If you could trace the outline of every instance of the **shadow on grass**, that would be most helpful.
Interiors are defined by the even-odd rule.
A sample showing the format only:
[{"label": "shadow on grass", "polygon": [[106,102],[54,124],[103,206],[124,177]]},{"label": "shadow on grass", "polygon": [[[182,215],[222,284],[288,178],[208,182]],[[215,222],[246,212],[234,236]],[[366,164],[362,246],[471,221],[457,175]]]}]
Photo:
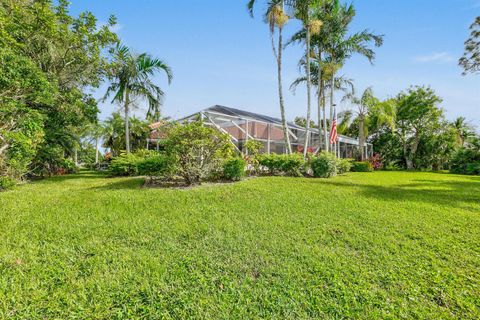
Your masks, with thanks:
[{"label": "shadow on grass", "polygon": [[125,178],[109,178],[107,175],[105,180],[109,183],[99,186],[93,187],[90,189],[97,190],[120,190],[124,189],[133,190],[137,190],[141,189],[144,184],[145,180],[145,179],[141,177]]},{"label": "shadow on grass", "polygon": [[471,181],[439,180],[426,180],[424,179],[412,180],[412,183],[388,186],[369,184],[360,184],[345,182],[341,182],[333,180],[324,182],[331,185],[343,188],[354,188],[359,190],[364,197],[394,202],[411,202],[441,205],[450,208],[471,210],[472,211],[478,211],[480,207],[480,177],[461,177]]}]

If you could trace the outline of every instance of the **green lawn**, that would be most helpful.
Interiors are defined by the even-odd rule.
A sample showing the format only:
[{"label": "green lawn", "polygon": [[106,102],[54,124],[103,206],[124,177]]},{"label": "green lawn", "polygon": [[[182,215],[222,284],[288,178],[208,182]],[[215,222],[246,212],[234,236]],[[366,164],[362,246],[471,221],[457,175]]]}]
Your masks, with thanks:
[{"label": "green lawn", "polygon": [[380,172],[376,173],[351,173],[331,180],[269,177],[253,179],[234,184],[208,185],[186,190],[142,189],[142,178],[113,179],[90,173],[38,181],[0,194],[0,319],[74,319],[190,318],[209,319],[246,318],[409,319],[478,319],[480,315],[480,177],[427,173]]}]

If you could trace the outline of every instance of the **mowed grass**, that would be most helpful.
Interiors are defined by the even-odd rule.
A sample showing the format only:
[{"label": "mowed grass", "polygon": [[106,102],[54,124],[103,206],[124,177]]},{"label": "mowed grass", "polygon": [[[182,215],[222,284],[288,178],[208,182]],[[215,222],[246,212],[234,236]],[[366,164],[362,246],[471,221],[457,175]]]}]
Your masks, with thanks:
[{"label": "mowed grass", "polygon": [[12,191],[0,194],[0,319],[160,319],[164,318],[231,319],[263,318],[292,319],[322,318],[327,319],[480,319],[480,178],[431,173],[377,172],[373,173],[352,173],[329,180],[273,177],[257,178],[233,184],[209,185],[184,190],[140,188],[144,180],[137,178],[111,179],[92,172],[50,179],[21,186]]}]

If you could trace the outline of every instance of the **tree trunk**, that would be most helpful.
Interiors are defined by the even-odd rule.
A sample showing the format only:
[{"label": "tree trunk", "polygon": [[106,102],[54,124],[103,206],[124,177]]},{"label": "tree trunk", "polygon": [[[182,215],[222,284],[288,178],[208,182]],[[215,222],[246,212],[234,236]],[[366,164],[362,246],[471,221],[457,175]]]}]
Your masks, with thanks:
[{"label": "tree trunk", "polygon": [[129,120],[129,91],[130,90],[126,89],[125,96],[125,107],[124,105],[125,111],[125,129],[126,149],[126,153],[129,154],[130,152],[130,139]]},{"label": "tree trunk", "polygon": [[318,130],[319,136],[319,150],[321,149],[322,145],[322,137],[325,135],[322,135],[322,118],[321,114],[322,108],[323,86],[322,76],[321,61],[321,56],[322,54],[320,48],[318,51],[318,78],[317,82],[318,92],[317,100],[318,98],[317,104],[318,102],[317,111]]},{"label": "tree trunk", "polygon": [[[324,137],[325,151],[328,152],[329,150],[329,149],[328,128],[326,110],[326,102],[325,95],[323,95],[322,100],[323,118],[323,128],[324,132],[323,133]],[[322,82],[322,86],[324,89],[324,82]]]},{"label": "tree trunk", "polygon": [[[335,79],[335,75],[336,74],[332,73],[331,85],[330,92],[330,126],[331,126],[333,122],[334,104],[334,95]],[[330,142],[330,149],[332,149],[332,145]]]},{"label": "tree trunk", "polygon": [[288,126],[286,119],[284,101],[283,91],[282,76],[282,63],[283,41],[283,28],[279,26],[278,31],[279,32],[278,39],[278,43],[277,66],[278,85],[279,97],[279,101],[283,133],[284,135],[285,146],[288,154],[292,154],[292,149],[291,147]]},{"label": "tree trunk", "polygon": [[360,115],[359,120],[359,141],[360,153],[360,157],[361,161],[364,161],[365,159],[364,149],[365,141],[365,129],[364,131],[365,120],[363,115]]},{"label": "tree trunk", "polygon": [[310,28],[307,23],[306,34],[306,62],[307,66],[306,70],[307,76],[307,111],[306,122],[307,120],[306,127],[305,137],[304,154],[304,158],[306,158],[309,141],[310,124],[311,118],[311,79],[310,56]]},{"label": "tree trunk", "polygon": [[95,164],[98,164],[99,160],[99,139],[100,138],[96,137],[95,142],[96,153],[95,154]]},{"label": "tree trunk", "polygon": [[74,162],[77,167],[78,165],[78,149],[76,146],[74,149]]}]

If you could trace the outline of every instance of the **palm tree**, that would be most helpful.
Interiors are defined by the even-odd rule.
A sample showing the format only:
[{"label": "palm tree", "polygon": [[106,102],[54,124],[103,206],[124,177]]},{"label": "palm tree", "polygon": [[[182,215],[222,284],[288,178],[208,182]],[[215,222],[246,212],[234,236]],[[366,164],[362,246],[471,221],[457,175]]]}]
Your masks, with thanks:
[{"label": "palm tree", "polygon": [[301,21],[305,32],[305,46],[306,44],[305,56],[307,95],[307,105],[306,126],[304,150],[304,157],[306,158],[308,148],[310,132],[311,108],[311,87],[312,83],[311,80],[311,64],[310,62],[312,54],[311,49],[311,41],[312,35],[317,35],[320,33],[323,23],[320,19],[315,19],[313,13],[313,12],[318,11],[323,9],[324,0],[298,0],[292,2],[293,9],[295,13],[295,17]]},{"label": "palm tree", "polygon": [[467,123],[466,118],[462,117],[458,117],[452,122],[452,126],[454,129],[456,134],[456,138],[457,144],[460,147],[464,147],[465,143],[468,139],[469,138],[474,135],[473,131],[470,125]]},{"label": "palm tree", "polygon": [[365,155],[364,150],[366,139],[368,135],[368,126],[370,119],[374,117],[378,125],[385,125],[393,129],[395,125],[395,107],[391,100],[388,100],[381,102],[374,96],[372,88],[368,87],[363,93],[361,97],[357,97],[353,95],[348,95],[344,97],[344,100],[350,100],[353,104],[357,106],[356,115],[357,116],[354,122],[358,123],[358,131],[360,154],[361,161],[365,161]]},{"label": "palm tree", "polygon": [[[284,44],[283,43],[283,32],[284,26],[289,22],[289,17],[285,11],[285,0],[273,0],[271,1],[267,1],[267,10],[264,15],[265,19],[269,26],[271,38],[271,43],[277,66],[277,77],[278,87],[279,103],[282,126],[287,153],[291,154],[292,152],[290,140],[290,136],[285,113],[285,106],[283,93],[282,70]],[[253,18],[254,11],[254,7],[258,0],[249,0],[247,7],[250,14]],[[275,30],[277,30],[278,43],[276,46],[274,41]]]},{"label": "palm tree", "polygon": [[111,82],[104,99],[107,98],[113,94],[113,98],[112,103],[118,103],[123,104],[125,120],[125,134],[126,152],[130,154],[130,129],[129,131],[130,109],[135,98],[147,99],[149,107],[147,114],[147,118],[158,118],[160,115],[160,107],[165,93],[159,87],[153,83],[152,78],[158,71],[164,71],[170,84],[173,76],[170,67],[164,62],[145,53],[137,55],[131,53],[129,48],[120,44],[112,51],[113,59],[113,67],[110,74]]},{"label": "palm tree", "polygon": [[[317,78],[323,79],[319,82],[317,91],[318,97],[318,115],[320,119],[321,109],[324,115],[323,123],[324,125],[324,135],[326,138],[326,129],[325,91],[328,83],[330,91],[330,113],[329,120],[333,121],[334,90],[337,86],[335,82],[337,78],[335,76],[338,70],[342,68],[346,60],[356,53],[363,55],[371,62],[374,60],[375,54],[368,46],[372,40],[377,47],[382,45],[383,40],[383,36],[374,34],[366,30],[352,35],[348,37],[349,26],[355,15],[355,11],[353,5],[342,5],[339,0],[333,0],[322,3],[321,8],[313,11],[314,18],[323,22],[323,25],[318,35],[314,35],[312,39],[312,44],[316,49],[316,62],[321,66],[317,68]],[[308,30],[304,28],[292,37],[288,43],[304,41]],[[325,137],[325,149],[329,150],[329,143]]]}]

